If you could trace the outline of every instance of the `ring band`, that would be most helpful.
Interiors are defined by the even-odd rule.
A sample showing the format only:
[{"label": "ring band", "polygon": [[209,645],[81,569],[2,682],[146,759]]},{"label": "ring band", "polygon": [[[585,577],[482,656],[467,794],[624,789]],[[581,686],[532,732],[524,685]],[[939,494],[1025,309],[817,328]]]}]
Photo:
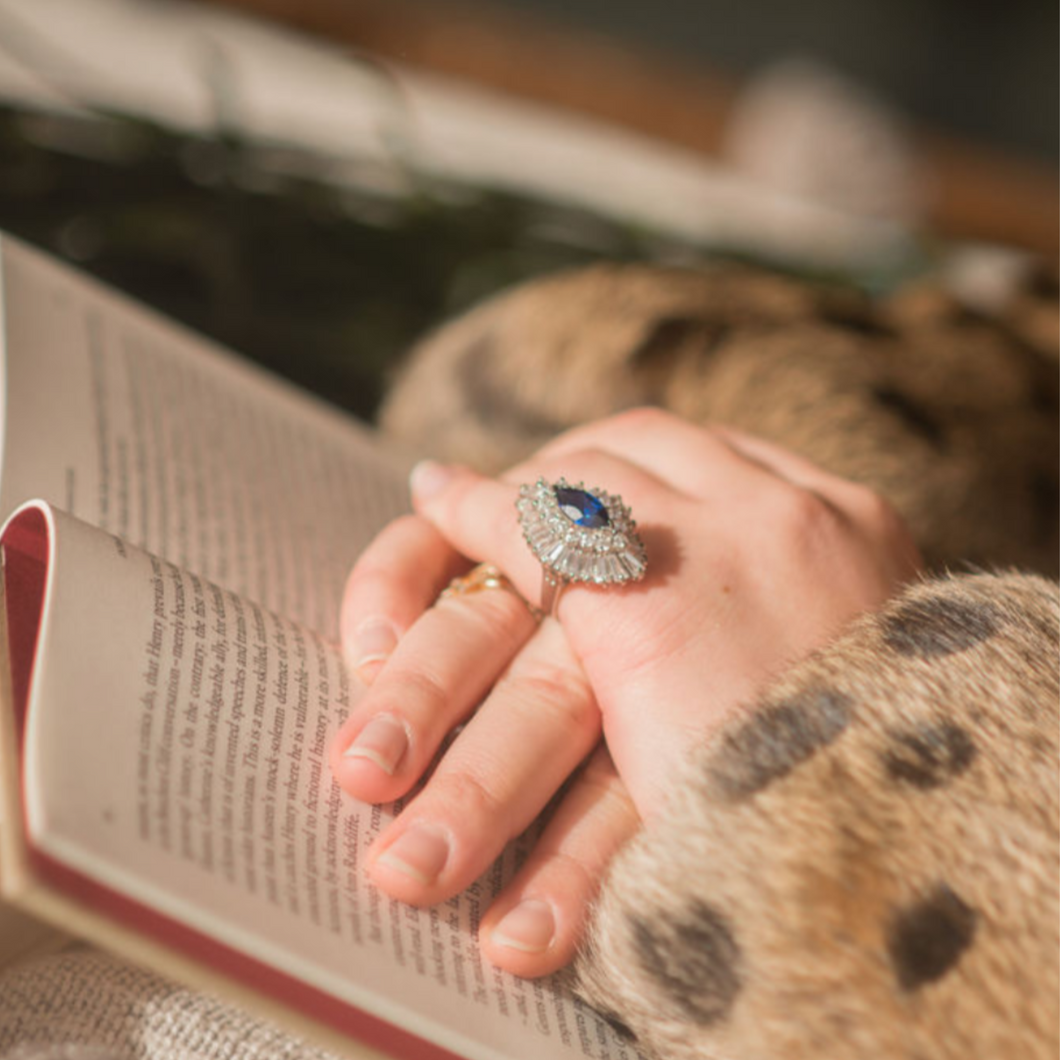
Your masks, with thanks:
[{"label": "ring band", "polygon": [[540,621],[543,616],[541,611],[524,598],[507,576],[494,565],[483,563],[478,565],[466,574],[453,579],[439,595],[438,600],[454,596],[478,592],[487,589],[503,589],[513,594],[525,605],[536,621]]},{"label": "ring band", "polygon": [[532,485],[522,485],[516,505],[525,540],[542,565],[541,612],[554,615],[564,587],[573,581],[603,586],[619,585],[642,579],[647,571],[647,556],[629,509],[620,498],[598,488],[587,489],[581,482],[573,486],[563,479],[551,484],[542,478]]}]

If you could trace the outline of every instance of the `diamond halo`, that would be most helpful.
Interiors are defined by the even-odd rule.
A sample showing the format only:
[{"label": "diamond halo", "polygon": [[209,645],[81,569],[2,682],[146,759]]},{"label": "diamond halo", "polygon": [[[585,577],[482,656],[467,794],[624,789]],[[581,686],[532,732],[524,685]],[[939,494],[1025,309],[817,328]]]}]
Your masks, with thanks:
[{"label": "diamond halo", "polygon": [[544,568],[544,578],[542,608],[546,613],[554,609],[555,601],[549,606],[548,596],[555,594],[557,587],[569,582],[576,582],[607,586],[636,581],[643,577],[648,566],[644,546],[636,532],[636,524],[621,498],[598,488],[587,489],[582,482],[572,485],[563,478],[552,484],[540,477],[535,484],[522,486],[516,504],[525,540]]}]

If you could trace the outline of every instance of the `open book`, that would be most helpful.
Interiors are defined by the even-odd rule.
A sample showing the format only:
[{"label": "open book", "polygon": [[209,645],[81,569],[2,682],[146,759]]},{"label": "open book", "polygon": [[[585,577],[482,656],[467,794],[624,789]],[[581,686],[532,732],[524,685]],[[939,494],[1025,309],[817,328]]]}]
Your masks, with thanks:
[{"label": "open book", "polygon": [[0,236],[0,333],[3,374],[3,447],[0,471],[4,606],[0,608],[0,881],[5,901],[33,918],[0,920],[0,962],[15,959],[42,920],[196,985],[226,993],[352,1056],[500,1058],[635,1057],[607,1025],[553,982],[520,981],[483,962],[474,937],[481,913],[524,854],[517,843],[469,890],[437,908],[416,911],[385,898],[359,872],[364,850],[395,810],[358,804],[341,794],[325,765],[325,748],[359,692],[336,647],[338,605],[345,574],[373,533],[405,507],[405,462],[354,421],[16,241]]}]

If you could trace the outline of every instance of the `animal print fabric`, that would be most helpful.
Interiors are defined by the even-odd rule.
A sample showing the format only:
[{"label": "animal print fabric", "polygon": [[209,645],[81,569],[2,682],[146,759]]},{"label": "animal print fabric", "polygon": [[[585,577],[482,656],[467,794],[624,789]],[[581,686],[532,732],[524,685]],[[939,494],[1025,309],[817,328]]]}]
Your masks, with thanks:
[{"label": "animal print fabric", "polygon": [[1030,292],[1012,301],[1021,311],[987,317],[935,286],[915,286],[877,302],[848,289],[807,283],[750,268],[664,269],[638,265],[601,265],[536,281],[498,296],[442,327],[415,349],[381,413],[382,428],[422,454],[495,472],[523,459],[560,430],[637,405],[658,405],[694,422],[728,424],[779,443],[838,475],[864,483],[888,498],[906,519],[930,567],[1015,565],[1055,577],[1060,569],[1060,510],[1056,299],[1051,298],[1053,333],[1041,321],[1050,314]]},{"label": "animal print fabric", "polygon": [[576,969],[586,998],[634,1035],[646,1056],[669,1060],[985,1060],[1058,1056],[1058,793],[1057,585],[1049,580],[1058,570],[1057,302],[1055,273],[1039,269],[988,315],[934,284],[915,285],[882,300],[738,266],[696,270],[607,265],[548,278],[504,294],[439,329],[414,352],[383,413],[384,427],[426,454],[494,470],[524,457],[558,430],[638,404],[657,404],[696,422],[720,421],[771,439],[885,495],[906,518],[933,574],[789,674],[692,757],[672,788],[670,809],[617,860],[603,886],[591,938]]},{"label": "animal print fabric", "polygon": [[593,1004],[624,1022],[650,1057],[790,1060],[870,1057],[882,1060],[988,1060],[1009,1056],[1040,1060],[1058,1056],[1060,913],[1058,906],[1058,593],[1055,585],[1039,577],[980,575],[927,581],[909,590],[880,614],[864,617],[830,647],[794,670],[695,754],[673,790],[669,811],[624,852],[611,871],[597,910],[592,940],[579,965],[582,989]]},{"label": "animal print fabric", "polygon": [[[672,787],[669,813],[625,849],[608,874],[575,976],[583,995],[657,1060],[1046,1060],[1060,1053],[1060,842],[1058,838],[1058,589],[1051,580],[1058,566],[1056,283],[1039,278],[990,319],[935,288],[909,289],[882,303],[745,269],[669,270],[608,266],[538,282],[492,301],[440,329],[417,350],[384,411],[384,428],[424,454],[495,469],[517,459],[566,426],[637,404],[654,402],[697,421],[717,419],[769,437],[885,494],[907,518],[935,573],[787,674],[692,756]],[[324,1054],[233,1009],[90,950],[16,970],[0,983],[0,1055],[36,1060],[114,1060],[152,1056],[324,1058]]]}]

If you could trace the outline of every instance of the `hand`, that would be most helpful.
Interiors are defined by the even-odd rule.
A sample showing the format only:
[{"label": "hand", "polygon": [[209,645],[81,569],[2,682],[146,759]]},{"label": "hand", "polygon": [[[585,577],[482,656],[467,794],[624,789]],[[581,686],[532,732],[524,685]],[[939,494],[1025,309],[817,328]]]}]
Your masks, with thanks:
[{"label": "hand", "polygon": [[[480,928],[480,943],[488,958],[519,975],[543,975],[565,964],[574,953],[588,907],[611,855],[636,829],[640,822],[605,750],[598,746],[601,720],[592,693],[559,625],[550,619],[538,626],[524,602],[514,594],[495,589],[434,601],[451,578],[470,567],[424,519],[410,516],[391,524],[364,553],[350,576],[341,621],[347,657],[365,682],[374,685],[343,728],[331,750],[331,769],[349,794],[377,803],[404,796],[428,769],[451,729],[486,697],[466,732],[457,738],[431,776],[431,783],[374,845],[368,872],[389,894],[418,905],[441,901],[471,883],[512,838],[533,820],[571,772],[575,775],[525,865],[490,909]],[[431,826],[411,854],[404,853],[405,872],[388,865],[385,853],[419,819]],[[432,882],[438,830],[447,838],[444,870]],[[498,931],[502,919],[516,909],[514,918]],[[355,756],[343,754],[357,737]],[[505,755],[513,741],[520,754]]]},{"label": "hand", "polygon": [[[573,856],[547,833],[526,878],[520,874],[482,925],[486,955],[521,974],[539,974],[563,963],[573,949],[596,874],[637,822],[660,812],[667,778],[683,755],[787,665],[830,640],[853,615],[879,605],[918,569],[918,555],[901,521],[879,497],[772,445],[731,431],[701,429],[654,410],[639,410],[569,432],[497,483],[462,469],[420,465],[412,485],[420,520],[381,537],[351,575],[343,627],[352,634],[368,614],[386,616],[405,635],[340,734],[331,762],[343,788],[362,799],[390,799],[409,790],[425,771],[444,735],[491,692],[420,794],[377,842],[371,865],[372,878],[390,893],[417,904],[438,901],[469,883],[593,746],[600,722],[635,815],[609,774],[602,805],[617,808],[592,820],[562,806],[556,820],[581,843]],[[618,590],[568,586],[557,608],[567,640],[547,621],[536,631],[516,596],[494,589],[424,610],[463,556],[497,563],[529,600],[540,591],[541,567],[522,541],[514,506],[518,482],[564,477],[621,494],[639,519],[650,566],[645,581]],[[513,952],[490,935],[500,917],[526,896],[551,913],[553,938],[541,953]],[[396,844],[409,834],[434,856],[429,872],[412,872]],[[390,757],[342,754],[358,736]]]}]

